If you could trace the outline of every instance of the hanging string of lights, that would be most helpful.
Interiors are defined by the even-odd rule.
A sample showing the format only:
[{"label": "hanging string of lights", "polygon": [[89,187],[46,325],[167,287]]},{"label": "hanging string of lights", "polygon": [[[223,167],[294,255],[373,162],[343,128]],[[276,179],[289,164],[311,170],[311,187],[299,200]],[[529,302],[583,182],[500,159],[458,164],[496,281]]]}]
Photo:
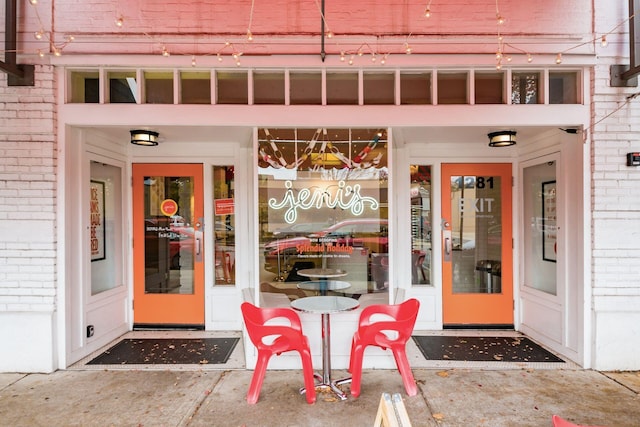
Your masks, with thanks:
[{"label": "hanging string of lights", "polygon": [[[368,43],[361,43],[357,49],[349,49],[341,48],[339,40],[331,30],[326,15],[320,6],[318,0],[314,1],[326,30],[326,38],[335,40],[339,53],[340,61],[354,66],[358,58],[369,56],[372,63],[385,65],[392,54],[390,50],[381,51],[378,44],[380,36],[378,36],[375,47]],[[29,0],[40,28],[34,34],[34,38],[39,41],[45,40],[49,46],[48,53],[40,47],[35,53],[42,58],[47,54],[60,57],[66,47],[77,39],[74,35],[64,35],[64,41],[56,41],[53,31],[46,29],[38,10],[39,0]],[[503,63],[512,61],[512,55],[507,50],[524,55],[528,63],[533,62],[533,54],[504,40],[502,28],[507,20],[500,12],[499,0],[495,0],[495,16],[497,31],[496,70],[502,69]],[[237,49],[233,42],[227,40],[223,42],[219,48],[204,54],[190,53],[192,66],[197,66],[197,57],[216,56],[221,63],[227,57],[231,58],[237,66],[241,66],[240,57],[247,54],[240,49]],[[570,47],[556,54],[556,64],[562,64],[564,54],[580,47],[598,42],[605,48],[608,44],[608,37],[633,18],[632,14],[607,32],[596,35],[594,38]],[[247,42],[253,42],[254,36],[252,31],[255,8],[255,0],[251,0],[246,37]],[[124,28],[126,24],[126,18],[118,4],[116,5],[114,25],[118,28]],[[171,54],[167,43],[158,42],[154,36],[144,33],[144,35],[160,46],[160,54],[168,58]],[[402,46],[402,52],[407,55],[414,53],[414,49],[410,42],[413,33],[408,33]],[[423,15],[426,20],[433,16],[432,6],[433,0],[428,0],[425,6]],[[30,54],[25,50],[20,50],[15,53]]]}]

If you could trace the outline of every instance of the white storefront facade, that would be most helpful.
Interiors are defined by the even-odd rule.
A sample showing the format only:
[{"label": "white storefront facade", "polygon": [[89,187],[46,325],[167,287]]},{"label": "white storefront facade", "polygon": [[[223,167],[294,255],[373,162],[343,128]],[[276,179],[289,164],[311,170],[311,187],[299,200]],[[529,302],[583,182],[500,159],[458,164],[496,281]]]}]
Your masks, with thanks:
[{"label": "white storefront facade", "polygon": [[[541,2],[523,7],[518,1],[481,1],[464,7],[428,1],[431,17],[425,17],[425,5],[414,1],[399,6],[371,0],[365,11],[347,2],[327,3],[321,15],[319,2],[248,2],[233,8],[215,1],[186,5],[105,1],[82,5],[66,1],[18,2],[18,63],[35,64],[34,86],[9,85],[7,73],[0,75],[0,166],[0,232],[0,338],[3,343],[0,371],[45,372],[66,368],[134,328],[192,328],[210,331],[242,331],[240,303],[248,299],[262,305],[283,305],[300,296],[298,269],[328,265],[349,271],[350,294],[366,301],[398,302],[413,296],[422,302],[416,330],[455,328],[505,328],[520,331],[584,368],[640,370],[640,283],[635,265],[640,257],[640,200],[633,191],[640,177],[635,166],[626,166],[626,153],[639,151],[634,87],[612,87],[610,65],[628,64],[628,6],[598,1]],[[347,367],[349,342],[358,312],[334,316],[334,356],[334,367]],[[516,139],[516,145],[489,147],[490,133]],[[141,146],[130,143],[135,134],[158,139],[158,145]],[[392,366],[393,361],[380,355],[364,361],[374,367]],[[319,333],[318,319],[305,318],[309,336]],[[252,348],[246,348],[247,367],[255,360]],[[296,361],[284,358],[279,366],[294,368]],[[318,33],[324,15],[325,35]]]}]

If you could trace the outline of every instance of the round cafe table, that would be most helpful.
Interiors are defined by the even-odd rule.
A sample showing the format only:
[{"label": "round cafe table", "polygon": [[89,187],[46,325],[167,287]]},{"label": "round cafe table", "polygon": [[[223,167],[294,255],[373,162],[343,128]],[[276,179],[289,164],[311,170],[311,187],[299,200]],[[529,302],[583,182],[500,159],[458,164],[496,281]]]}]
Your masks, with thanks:
[{"label": "round cafe table", "polygon": [[315,280],[311,281],[306,281],[298,283],[297,288],[305,290],[318,291],[321,296],[327,295],[327,291],[340,291],[351,287],[351,284],[347,282],[335,280]]},{"label": "round cafe table", "polygon": [[[331,380],[331,373],[330,334],[330,314],[335,313],[339,313],[353,310],[359,307],[359,302],[352,298],[337,296],[316,296],[312,297],[300,298],[292,301],[291,305],[294,309],[299,311],[321,315],[322,335],[322,376],[314,374],[319,383],[316,384],[316,388],[324,389],[328,389],[335,393],[342,401],[347,399],[346,394],[339,389],[338,385],[351,382],[351,378],[346,378],[338,380]],[[307,389],[301,388],[300,393],[305,393]]]},{"label": "round cafe table", "polygon": [[302,269],[297,272],[298,275],[310,278],[321,279],[331,279],[343,277],[349,274],[344,270],[339,269],[323,268],[312,268],[308,269]]}]

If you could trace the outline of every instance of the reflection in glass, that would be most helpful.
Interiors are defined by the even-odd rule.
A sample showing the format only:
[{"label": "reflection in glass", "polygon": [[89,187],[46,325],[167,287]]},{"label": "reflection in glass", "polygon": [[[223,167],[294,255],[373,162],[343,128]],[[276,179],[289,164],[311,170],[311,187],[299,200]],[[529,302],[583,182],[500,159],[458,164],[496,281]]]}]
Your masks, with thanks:
[{"label": "reflection in glass", "polygon": [[452,259],[453,293],[502,293],[501,280],[502,225],[501,208],[501,180],[499,176],[451,176],[451,193],[452,219],[451,224],[453,248]]},{"label": "reflection in glass", "polygon": [[411,248],[412,282],[414,285],[423,284],[431,284],[431,260],[432,262],[431,249],[432,245],[431,241],[432,231],[431,208],[431,166],[426,166],[410,165],[411,177],[411,240],[412,244]]},{"label": "reflection in glass", "polygon": [[524,230],[524,259],[528,261],[524,264],[524,282],[526,286],[554,295],[557,295],[556,256],[557,245],[555,245],[556,231],[556,213],[555,208],[557,204],[555,198],[556,162],[552,161],[525,168],[523,173],[524,205],[524,216],[527,220]]},{"label": "reflection in glass", "polygon": [[91,178],[89,183],[90,189],[90,227],[91,283],[91,294],[94,295],[114,288],[123,284],[123,270],[121,253],[123,252],[122,225],[122,171],[120,167],[92,161],[90,167]]},{"label": "reflection in glass", "polygon": [[357,296],[366,293],[388,291],[388,253],[387,148],[383,132],[371,129],[259,129],[259,220],[262,270],[260,274],[261,291],[281,294],[294,298],[308,295],[296,285],[307,278],[298,272],[303,269],[322,268],[345,270],[349,275],[340,279],[350,283],[350,287],[340,293]]},{"label": "reflection in glass", "polygon": [[215,284],[235,284],[235,217],[234,194],[234,166],[213,166],[214,209],[214,250]]},{"label": "reflection in glass", "polygon": [[136,103],[138,99],[138,91],[135,71],[125,72],[114,72],[108,72],[109,90],[109,102],[114,103]]},{"label": "reflection in glass", "polygon": [[193,177],[184,177],[146,176],[144,180],[145,254],[145,293],[170,293],[193,294],[194,288],[193,283],[194,259],[193,255],[196,247],[193,212]]}]

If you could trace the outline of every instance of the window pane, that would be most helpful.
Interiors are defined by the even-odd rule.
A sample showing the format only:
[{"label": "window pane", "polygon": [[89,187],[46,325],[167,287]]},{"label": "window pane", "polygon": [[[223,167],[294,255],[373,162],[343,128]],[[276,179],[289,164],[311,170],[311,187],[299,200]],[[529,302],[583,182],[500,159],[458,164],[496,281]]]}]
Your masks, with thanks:
[{"label": "window pane", "polygon": [[557,295],[556,264],[556,234],[557,230],[556,221],[556,163],[552,161],[525,168],[523,174],[524,214],[526,226],[524,230],[524,245],[525,255],[523,259],[528,260],[524,267],[525,285],[532,288],[554,295]]},{"label": "window pane", "polygon": [[431,244],[432,229],[431,206],[431,166],[410,165],[411,179],[410,189],[411,199],[411,246],[412,284],[416,285],[423,284],[431,284],[432,259]]},{"label": "window pane", "polygon": [[145,92],[146,103],[153,104],[173,104],[173,72],[144,72]]},{"label": "window pane", "polygon": [[235,284],[235,216],[234,193],[234,166],[213,166],[214,231],[215,235],[214,246],[215,284]]},{"label": "window pane", "polygon": [[327,103],[329,105],[358,105],[358,73],[326,73],[326,81]]},{"label": "window pane", "polygon": [[136,103],[138,98],[138,93],[136,77],[136,72],[108,72],[109,88],[109,103]]},{"label": "window pane", "polygon": [[540,80],[540,74],[535,72],[514,73],[512,75],[512,104],[536,104],[543,103],[542,92],[539,85]]},{"label": "window pane", "polygon": [[353,131],[345,129],[314,129],[260,129],[259,134],[259,222],[262,271],[260,275],[261,291],[270,295],[283,294],[291,298],[313,295],[313,291],[300,290],[297,285],[306,279],[300,270],[312,268],[325,268],[345,271],[347,275],[338,279],[349,284],[344,293],[356,295],[388,291],[388,243],[387,158],[386,139],[375,129],[360,129]]},{"label": "window pane", "polygon": [[94,295],[114,288],[123,285],[122,257],[120,256],[123,251],[122,228],[122,171],[119,167],[92,161],[90,167],[90,236],[91,282],[91,294]]},{"label": "window pane", "polygon": [[502,188],[501,176],[475,176],[471,175],[461,176],[451,176],[450,186],[451,190],[450,196],[452,209],[451,231],[452,235],[452,255],[453,293],[501,293],[502,231]]},{"label": "window pane", "polygon": [[401,73],[400,80],[401,104],[411,105],[412,104],[431,104],[431,73]]},{"label": "window pane", "polygon": [[578,104],[578,89],[577,85],[578,81],[578,72],[549,72],[549,104]]},{"label": "window pane", "polygon": [[186,104],[211,104],[211,77],[210,72],[180,72],[181,96],[181,103]]},{"label": "window pane", "polygon": [[216,72],[217,90],[217,104],[248,104],[248,87],[247,72]]},{"label": "window pane", "polygon": [[503,94],[504,92],[504,73],[475,73],[475,104],[501,104],[505,102]]},{"label": "window pane", "polygon": [[[165,293],[188,294],[194,294],[194,255],[197,245],[197,236],[194,224],[199,220],[193,216],[194,184],[194,176],[144,176],[145,258],[145,293],[161,294]],[[167,201],[172,201],[176,205],[175,214],[169,217],[162,211],[162,204]]]},{"label": "window pane", "polygon": [[267,73],[257,72],[253,74],[254,96],[254,104],[284,104],[285,93],[284,72],[271,72]]},{"label": "window pane", "polygon": [[395,90],[395,83],[394,74],[390,73],[364,73],[363,78],[364,100],[364,105],[393,105],[395,102],[394,96]]},{"label": "window pane", "polygon": [[290,80],[290,105],[297,105],[306,104],[309,105],[320,105],[322,102],[322,74],[315,72],[290,72],[289,78]]},{"label": "window pane", "polygon": [[453,73],[439,72],[437,77],[438,83],[437,89],[438,93],[438,104],[464,104],[468,103],[467,88],[467,72],[457,73]]},{"label": "window pane", "polygon": [[71,72],[69,103],[99,103],[99,71],[75,71]]}]

